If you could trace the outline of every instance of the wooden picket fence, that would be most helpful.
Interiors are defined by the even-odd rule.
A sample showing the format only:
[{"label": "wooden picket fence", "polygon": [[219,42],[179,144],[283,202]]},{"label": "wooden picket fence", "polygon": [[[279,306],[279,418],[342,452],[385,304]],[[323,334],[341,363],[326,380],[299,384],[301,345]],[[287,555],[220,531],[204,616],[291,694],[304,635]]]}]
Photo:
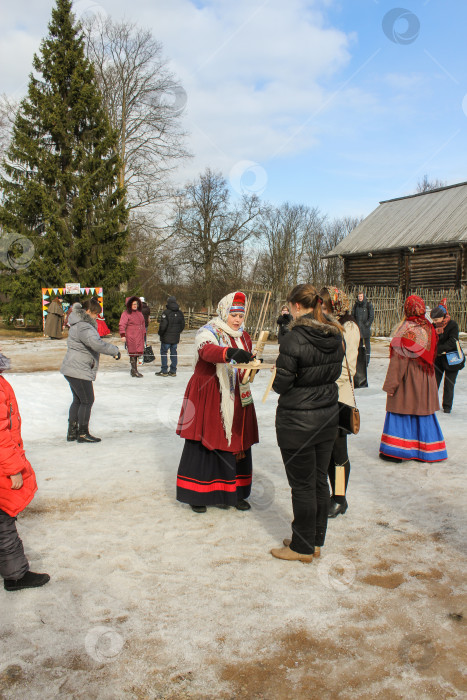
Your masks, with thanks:
[{"label": "wooden picket fence", "polygon": [[[372,336],[391,336],[395,328],[403,318],[403,309],[405,298],[400,291],[388,287],[371,287],[364,290],[368,299],[373,303],[375,315],[372,331]],[[460,332],[467,332],[467,291],[446,290],[442,291],[418,288],[411,290],[411,294],[416,294],[424,300],[428,309],[437,306],[441,299],[446,298],[449,314],[458,323]],[[347,290],[352,308],[357,296],[357,290]]]},{"label": "wooden picket fence", "polygon": [[[389,287],[369,287],[364,290],[367,297],[373,304],[375,313],[374,322],[372,328],[372,335],[387,337],[391,336],[395,328],[403,318],[403,307],[405,299],[401,292]],[[451,316],[458,323],[460,332],[467,332],[467,291],[444,290],[414,289],[411,293],[421,296],[424,300],[428,308],[432,308],[438,304],[442,298],[446,298],[448,310]],[[253,334],[257,329],[258,321],[262,322],[262,329],[270,331],[271,337],[277,334],[277,326],[276,322],[283,300],[279,303],[271,301],[266,314],[261,317],[261,304],[259,299],[251,308],[247,319],[246,328],[249,333]],[[186,330],[198,329],[207,323],[215,314],[215,308],[212,312],[204,311],[197,311],[193,308],[189,308],[184,311],[186,323]],[[151,309],[151,319],[158,320],[165,306]],[[352,310],[357,296],[357,289],[347,290]]]}]

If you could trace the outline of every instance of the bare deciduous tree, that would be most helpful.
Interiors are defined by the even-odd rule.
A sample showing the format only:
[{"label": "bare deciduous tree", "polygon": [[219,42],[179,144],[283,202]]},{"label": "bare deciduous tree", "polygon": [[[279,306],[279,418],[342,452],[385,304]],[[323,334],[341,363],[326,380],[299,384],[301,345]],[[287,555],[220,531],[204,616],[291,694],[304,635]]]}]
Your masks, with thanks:
[{"label": "bare deciduous tree", "polygon": [[417,182],[416,193],[422,193],[434,190],[440,188],[445,187],[447,183],[441,180],[437,179],[429,180],[428,176],[429,175],[425,174],[422,179]]},{"label": "bare deciduous tree", "polygon": [[231,257],[239,254],[245,242],[257,235],[257,218],[260,212],[260,201],[256,195],[244,196],[238,204],[232,204],[226,181],[222,175],[208,168],[195,181],[187,185],[177,198],[174,231],[181,259],[189,270],[197,276],[198,286],[203,288],[203,301],[206,306],[212,306],[214,282],[216,277]]},{"label": "bare deciduous tree", "polygon": [[286,203],[278,207],[270,206],[265,209],[261,218],[260,231],[262,248],[256,268],[255,273],[262,286],[273,291],[273,298],[277,300],[299,281],[307,249],[320,226],[321,216],[318,209],[305,206]]},{"label": "bare deciduous tree", "polygon": [[121,161],[120,184],[126,186],[129,208],[136,209],[165,201],[169,195],[169,176],[180,160],[188,156],[184,146],[185,135],[181,126],[181,116],[187,98],[180,84],[169,70],[162,54],[162,46],[153,37],[149,30],[144,30],[129,22],[115,22],[111,19],[97,15],[84,22],[83,29],[86,37],[88,58],[92,61],[109,116],[112,124],[119,134],[119,154]]}]

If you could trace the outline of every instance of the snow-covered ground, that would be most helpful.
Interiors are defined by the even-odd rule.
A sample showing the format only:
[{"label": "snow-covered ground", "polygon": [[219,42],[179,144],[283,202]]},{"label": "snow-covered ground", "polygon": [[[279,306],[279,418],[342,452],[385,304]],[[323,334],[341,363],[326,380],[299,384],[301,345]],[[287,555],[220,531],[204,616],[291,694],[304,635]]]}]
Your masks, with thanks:
[{"label": "snow-covered ground", "polygon": [[376,344],[370,368],[370,387],[356,393],[362,416],[362,432],[349,440],[352,469],[346,514],[330,522],[323,556],[310,565],[277,561],[268,552],[290,533],[291,507],[290,492],[275,439],[274,418],[277,397],[272,393],[265,404],[260,403],[269,375],[259,374],[253,386],[262,442],[253,448],[254,480],[251,512],[211,509],[201,516],[175,501],[175,477],[183,443],[174,433],[183,392],[190,375],[191,335],[187,334],[182,349],[182,365],[176,379],[155,377],[153,364],[143,368],[144,379],[131,379],[127,359],[105,358],[95,386],[96,399],[90,427],[103,441],[95,445],[66,443],[67,413],[71,395],[67,382],[54,370],[63,355],[65,341],[2,341],[2,350],[13,359],[14,367],[7,377],[15,389],[23,418],[23,433],[27,454],[37,473],[39,492],[17,522],[33,570],[50,572],[51,582],[44,588],[10,594],[0,589],[0,697],[9,699],[78,698],[204,698],[325,699],[467,698],[467,508],[466,456],[467,372],[460,373],[452,415],[438,414],[448,447],[449,461],[438,464],[387,464],[377,458],[386,397],[380,392],[387,365],[387,344]]}]

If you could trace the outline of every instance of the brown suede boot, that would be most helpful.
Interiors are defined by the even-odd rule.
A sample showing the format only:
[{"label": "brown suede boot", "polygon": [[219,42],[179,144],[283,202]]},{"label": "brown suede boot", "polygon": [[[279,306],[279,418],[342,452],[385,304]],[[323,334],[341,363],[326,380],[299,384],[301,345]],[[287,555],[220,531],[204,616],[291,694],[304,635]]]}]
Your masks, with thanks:
[{"label": "brown suede boot", "polygon": [[281,548],[271,549],[271,554],[275,557],[279,559],[290,561],[300,561],[304,563],[312,563],[314,556],[313,554],[302,554],[291,550],[289,546]]},{"label": "brown suede boot", "polygon": [[[314,555],[313,553],[314,558],[320,557],[320,547],[315,546]],[[285,538],[283,541],[283,543],[285,547],[289,547],[291,543],[291,538]]]}]

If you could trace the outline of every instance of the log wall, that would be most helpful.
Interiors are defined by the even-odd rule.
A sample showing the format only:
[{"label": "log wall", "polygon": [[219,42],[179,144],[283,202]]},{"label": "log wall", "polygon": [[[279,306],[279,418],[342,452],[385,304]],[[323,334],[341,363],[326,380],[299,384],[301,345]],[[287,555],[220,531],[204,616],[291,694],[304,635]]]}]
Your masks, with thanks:
[{"label": "log wall", "polygon": [[434,290],[449,289],[461,290],[467,283],[467,250],[459,246],[441,246],[434,248],[415,249],[412,253],[408,248],[403,251],[391,251],[387,253],[364,254],[356,256],[349,256],[344,258],[344,280],[345,286],[351,289],[359,287],[388,287],[400,290],[404,295],[417,288],[426,288]]}]

